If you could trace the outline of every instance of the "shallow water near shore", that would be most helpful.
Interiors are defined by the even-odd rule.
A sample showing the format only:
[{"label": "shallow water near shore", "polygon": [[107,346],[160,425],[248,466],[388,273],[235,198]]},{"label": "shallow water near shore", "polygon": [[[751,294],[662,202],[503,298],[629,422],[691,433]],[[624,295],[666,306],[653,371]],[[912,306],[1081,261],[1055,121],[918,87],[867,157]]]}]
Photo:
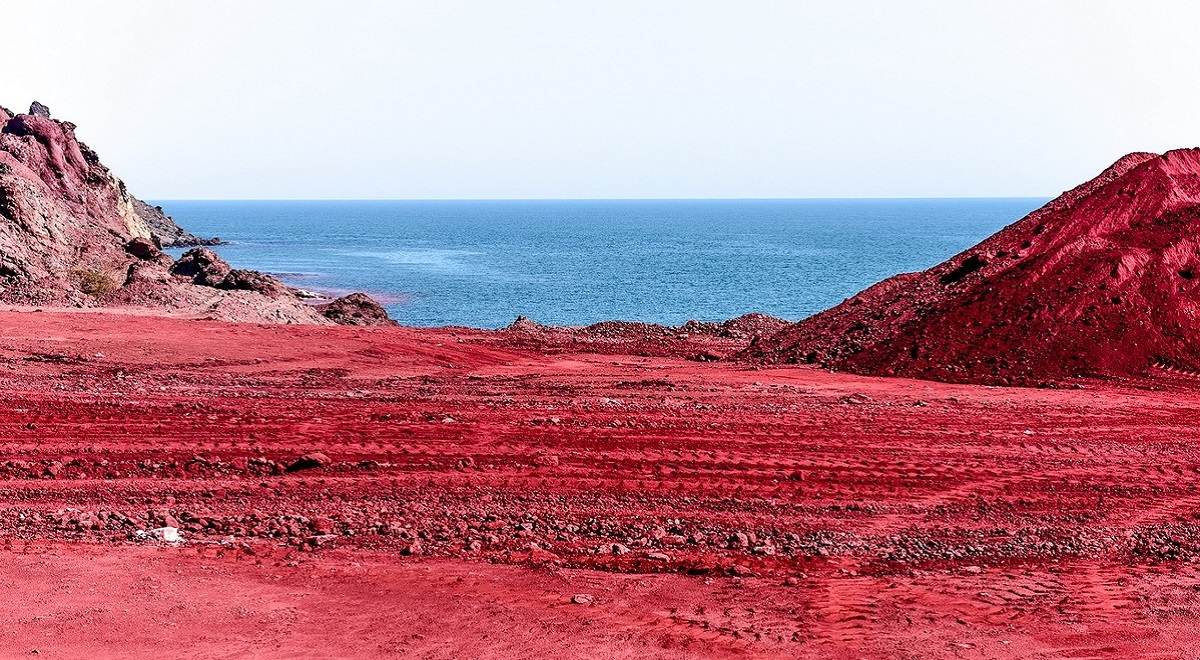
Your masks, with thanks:
[{"label": "shallow water near shore", "polygon": [[546,324],[580,325],[613,318],[677,324],[689,319],[720,320],[755,310],[794,320],[816,313],[893,274],[927,268],[968,247],[1044,203],[1042,198],[980,198],[972,199],[515,201],[157,201],[183,226],[198,235],[217,235],[231,242],[216,249],[235,266],[277,273],[293,286],[335,292],[364,290],[384,302],[392,316],[405,325],[501,327],[521,313]]}]

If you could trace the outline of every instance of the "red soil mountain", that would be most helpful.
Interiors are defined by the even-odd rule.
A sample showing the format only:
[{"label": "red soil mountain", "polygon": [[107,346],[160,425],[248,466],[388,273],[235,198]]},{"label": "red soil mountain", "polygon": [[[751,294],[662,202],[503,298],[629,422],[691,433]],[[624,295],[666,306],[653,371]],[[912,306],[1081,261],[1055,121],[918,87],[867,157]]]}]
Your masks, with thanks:
[{"label": "red soil mountain", "polygon": [[963,382],[1034,384],[1082,375],[1120,377],[1141,375],[1156,365],[1200,371],[1200,149],[1184,149],[1161,154],[1129,153],[1094,179],[1071,190],[970,249],[926,271],[896,276],[873,286],[829,310],[792,325],[747,349],[741,357],[776,363],[809,362],[860,374],[897,375]]},{"label": "red soil mountain", "polygon": [[[28,113],[17,114],[0,107],[0,303],[81,307],[138,307],[225,320],[297,323],[326,323],[341,320],[303,301],[298,294],[267,274],[231,268],[212,252],[202,249],[192,251],[177,265],[159,250],[164,245],[188,245],[207,242],[180,229],[161,209],[142,203],[101,163],[96,153],[76,138],[74,124],[53,119],[47,107],[35,102]],[[354,322],[386,322],[386,314],[376,303],[362,296],[332,307],[358,309]],[[194,272],[200,262],[206,270],[199,276]]]}]

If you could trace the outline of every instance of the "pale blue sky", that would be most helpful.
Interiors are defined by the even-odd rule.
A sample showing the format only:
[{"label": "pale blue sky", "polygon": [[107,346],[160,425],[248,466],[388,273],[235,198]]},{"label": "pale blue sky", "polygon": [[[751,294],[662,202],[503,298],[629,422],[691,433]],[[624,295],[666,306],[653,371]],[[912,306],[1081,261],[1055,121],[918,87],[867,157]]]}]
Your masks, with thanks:
[{"label": "pale blue sky", "polygon": [[405,198],[960,196],[1049,195],[1076,184],[1128,151],[1200,145],[1200,42],[1193,35],[1200,13],[1186,2],[798,2],[723,2],[329,1],[111,0],[100,2],[41,0],[4,4],[0,104],[23,108],[35,97],[80,126],[79,132],[138,195],[153,198]]}]

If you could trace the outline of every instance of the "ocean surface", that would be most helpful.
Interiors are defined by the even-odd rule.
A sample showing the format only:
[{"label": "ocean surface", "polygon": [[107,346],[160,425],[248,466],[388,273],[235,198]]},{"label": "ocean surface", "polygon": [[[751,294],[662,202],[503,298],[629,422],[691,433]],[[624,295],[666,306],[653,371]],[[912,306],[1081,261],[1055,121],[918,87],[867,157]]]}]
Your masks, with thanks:
[{"label": "ocean surface", "polygon": [[1040,198],[991,198],[979,199],[565,201],[158,201],[183,227],[201,236],[217,235],[231,242],[215,249],[234,265],[276,273],[292,286],[333,292],[362,291],[375,295],[401,323],[418,326],[460,325],[500,328],[521,313],[543,323],[577,325],[615,318],[675,324],[691,319],[722,320],[755,310],[793,320],[811,315],[890,275],[927,268],[970,246],[1047,201]]}]

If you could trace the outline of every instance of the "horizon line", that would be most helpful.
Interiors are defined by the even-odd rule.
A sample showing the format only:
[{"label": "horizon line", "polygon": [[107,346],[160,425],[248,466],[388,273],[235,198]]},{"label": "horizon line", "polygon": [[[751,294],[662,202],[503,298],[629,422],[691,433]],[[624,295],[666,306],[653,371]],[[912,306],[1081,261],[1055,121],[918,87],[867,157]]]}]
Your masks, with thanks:
[{"label": "horizon line", "polygon": [[324,197],[308,198],[194,197],[161,198],[149,197],[142,199],[155,202],[450,202],[611,202],[694,201],[736,201],[743,202],[766,201],[866,201],[981,200],[1051,199],[1056,195],[948,195],[944,196],[856,196],[768,197],[471,197],[447,198],[431,197],[425,198],[409,197]]}]

